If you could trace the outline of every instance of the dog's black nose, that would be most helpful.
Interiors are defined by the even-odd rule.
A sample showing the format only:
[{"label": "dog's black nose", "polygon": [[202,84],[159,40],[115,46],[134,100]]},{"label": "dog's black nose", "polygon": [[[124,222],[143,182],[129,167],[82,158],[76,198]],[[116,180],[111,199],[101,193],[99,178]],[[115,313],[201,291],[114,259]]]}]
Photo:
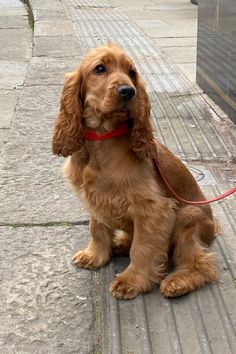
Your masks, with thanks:
[{"label": "dog's black nose", "polygon": [[135,94],[135,89],[133,87],[126,85],[121,85],[117,87],[117,90],[120,96],[126,101],[128,101],[132,99],[132,98]]}]

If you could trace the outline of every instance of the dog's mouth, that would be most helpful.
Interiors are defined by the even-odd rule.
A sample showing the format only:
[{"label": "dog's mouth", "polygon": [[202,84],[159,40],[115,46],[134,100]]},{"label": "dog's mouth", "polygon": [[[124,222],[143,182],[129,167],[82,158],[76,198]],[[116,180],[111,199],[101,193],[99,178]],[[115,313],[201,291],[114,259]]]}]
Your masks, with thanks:
[{"label": "dog's mouth", "polygon": [[114,129],[119,123],[127,122],[128,125],[131,125],[129,124],[130,118],[130,110],[127,108],[119,108],[121,109],[116,109],[107,114],[103,115],[102,120],[102,124],[103,128],[107,131],[110,131]]},{"label": "dog's mouth", "polygon": [[122,101],[124,102],[120,102],[113,106],[113,108],[110,113],[112,115],[110,116],[116,117],[120,120],[123,121],[129,118],[131,113],[132,108],[132,104],[129,102],[128,102]]},{"label": "dog's mouth", "polygon": [[130,112],[129,108],[120,108],[122,109],[114,110],[112,113],[113,116],[117,118],[121,121],[123,121],[127,120],[130,116]]}]

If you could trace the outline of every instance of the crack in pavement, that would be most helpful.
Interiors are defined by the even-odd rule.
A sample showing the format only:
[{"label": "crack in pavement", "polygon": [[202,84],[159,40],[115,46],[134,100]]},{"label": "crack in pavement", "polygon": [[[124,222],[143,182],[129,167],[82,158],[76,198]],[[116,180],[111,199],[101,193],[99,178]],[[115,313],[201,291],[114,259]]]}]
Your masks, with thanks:
[{"label": "crack in pavement", "polygon": [[43,223],[0,223],[0,227],[8,227],[19,228],[44,227],[50,227],[67,226],[65,227],[76,226],[89,225],[89,220],[84,220],[76,222],[71,222],[63,221],[59,222],[55,221]]}]

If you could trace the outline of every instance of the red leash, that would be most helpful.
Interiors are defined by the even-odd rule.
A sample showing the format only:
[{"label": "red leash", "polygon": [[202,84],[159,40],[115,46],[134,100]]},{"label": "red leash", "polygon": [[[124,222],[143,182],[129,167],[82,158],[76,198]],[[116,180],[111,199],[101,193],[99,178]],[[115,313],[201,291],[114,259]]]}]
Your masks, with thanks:
[{"label": "red leash", "polygon": [[158,160],[155,159],[153,160],[157,171],[158,171],[163,181],[169,190],[173,195],[176,199],[187,204],[196,205],[210,204],[210,203],[218,201],[236,192],[236,187],[235,187],[216,197],[211,199],[198,201],[193,201],[187,200],[178,195],[174,190],[170,184],[168,180],[161,170],[160,165]]},{"label": "red leash", "polygon": [[[156,169],[166,186],[176,199],[187,204],[196,205],[210,204],[210,203],[218,201],[236,192],[236,186],[231,189],[222,194],[217,197],[207,200],[193,201],[187,200],[183,198],[176,193],[166,177],[161,170],[159,161],[157,159],[153,159],[154,164]],[[131,128],[125,123],[127,122],[121,122],[116,129],[112,131],[107,133],[97,134],[96,132],[92,131],[85,131],[84,136],[85,140],[96,141],[101,140],[105,140],[113,138],[130,134],[131,130]]]}]

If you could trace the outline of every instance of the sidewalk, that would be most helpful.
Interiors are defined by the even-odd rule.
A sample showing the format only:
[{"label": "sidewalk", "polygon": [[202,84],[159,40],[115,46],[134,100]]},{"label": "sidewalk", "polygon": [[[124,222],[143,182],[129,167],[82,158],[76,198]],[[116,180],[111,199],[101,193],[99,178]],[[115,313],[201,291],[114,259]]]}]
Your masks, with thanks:
[{"label": "sidewalk", "polygon": [[[171,59],[148,34],[142,30],[141,22],[136,24],[130,12],[123,9],[121,1],[75,0],[30,0],[34,21],[33,47],[32,55],[10,129],[0,155],[0,198],[1,202],[0,231],[1,289],[0,296],[0,343],[1,353],[85,354],[89,353],[120,354],[212,353],[217,354],[235,353],[236,343],[236,309],[235,304],[236,256],[236,196],[231,196],[227,200],[213,205],[213,210],[222,227],[222,231],[212,248],[217,252],[220,268],[220,281],[181,298],[170,300],[163,298],[158,290],[130,301],[118,301],[109,295],[108,286],[115,273],[124,267],[127,259],[116,259],[100,271],[93,272],[74,268],[71,263],[71,257],[76,250],[84,248],[88,240],[88,216],[62,177],[60,169],[64,159],[52,156],[51,149],[52,130],[58,108],[64,73],[74,69],[88,49],[112,39],[131,54],[147,84],[152,106],[152,115],[157,138],[187,163],[207,196],[213,197],[236,183],[236,126],[202,92],[194,82],[189,81]],[[157,6],[157,1],[139,1],[140,6]]]},{"label": "sidewalk", "polygon": [[0,117],[0,151],[8,134],[15,107],[20,96],[31,56],[32,31],[28,24],[28,15],[24,6],[19,0],[11,1],[1,0],[0,3]]}]

